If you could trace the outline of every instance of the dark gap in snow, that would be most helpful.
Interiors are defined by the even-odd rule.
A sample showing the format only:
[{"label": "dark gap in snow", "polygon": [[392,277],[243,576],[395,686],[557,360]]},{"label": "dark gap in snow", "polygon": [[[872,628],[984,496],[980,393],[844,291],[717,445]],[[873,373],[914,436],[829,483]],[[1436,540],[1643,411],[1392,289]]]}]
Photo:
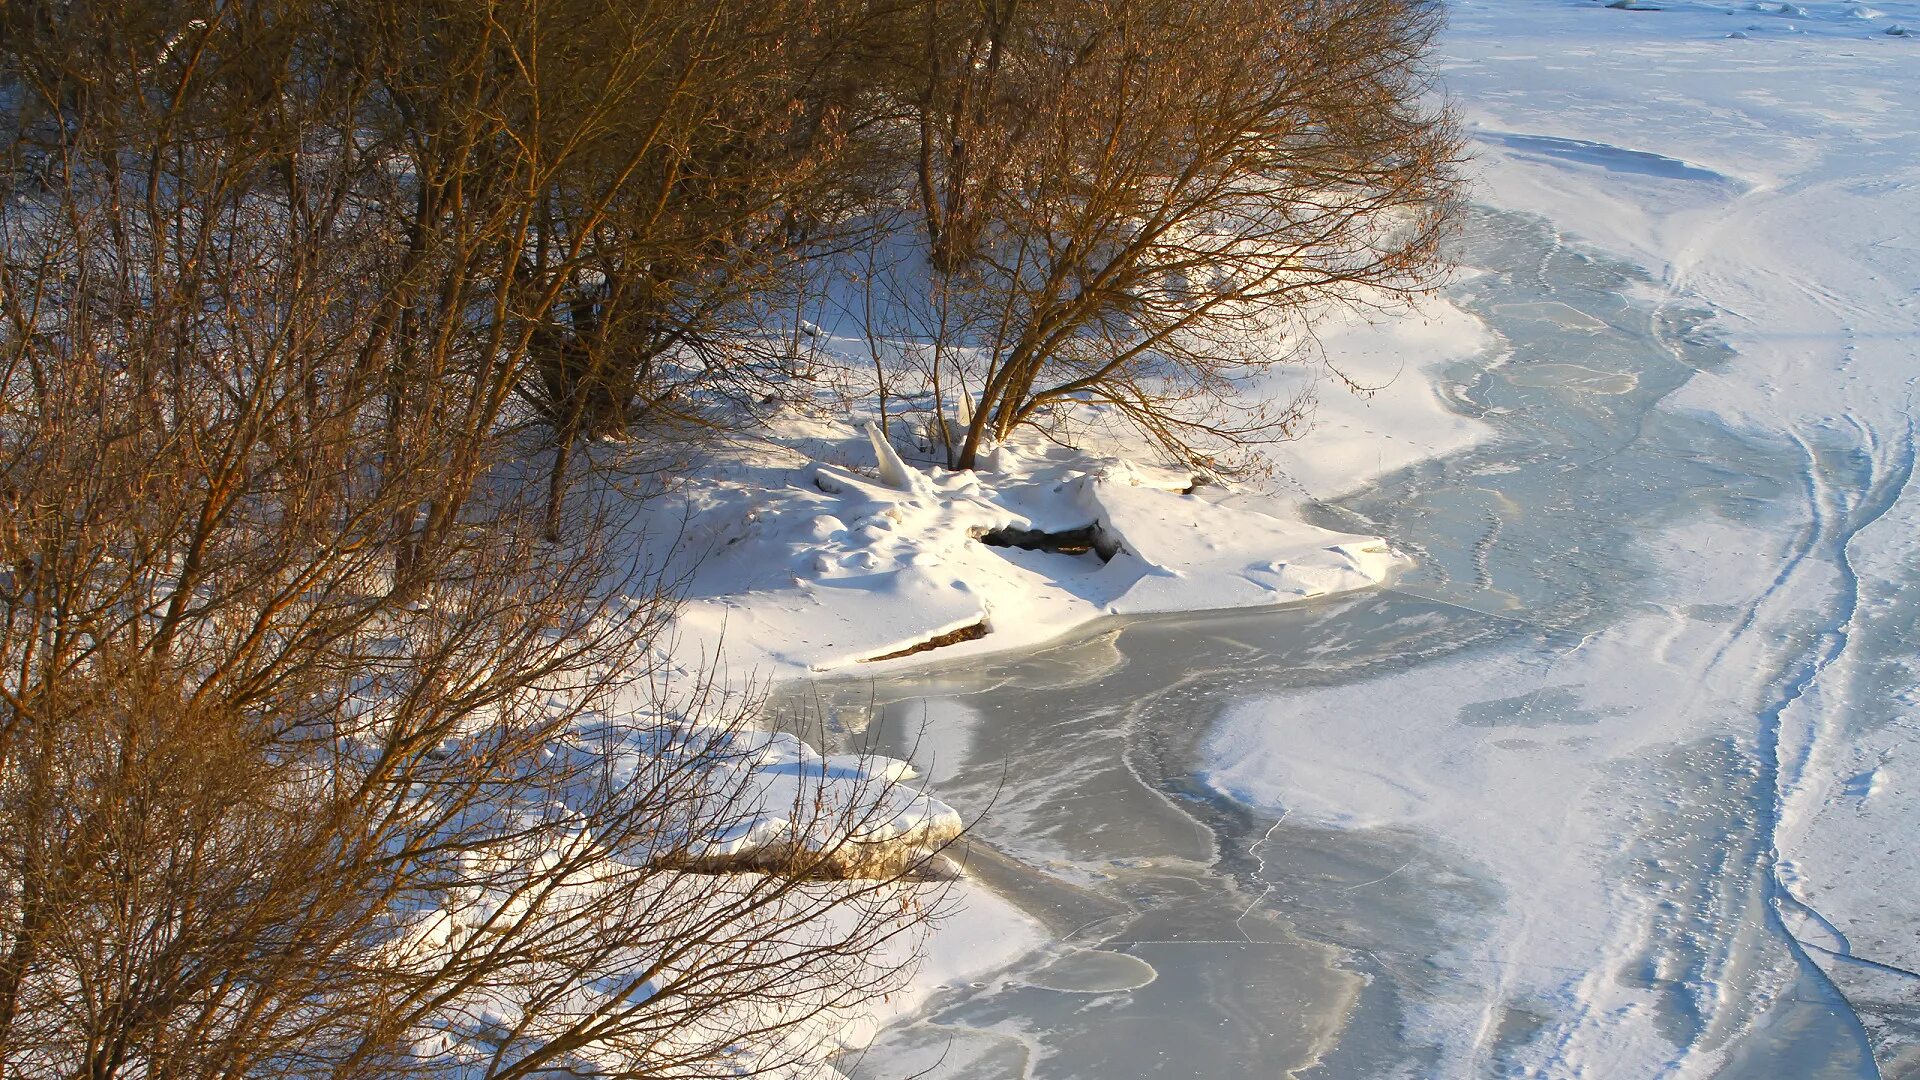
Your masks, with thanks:
[{"label": "dark gap in snow", "polygon": [[712,875],[746,874],[781,875],[804,881],[838,881],[898,878],[909,881],[950,881],[960,879],[963,870],[952,858],[940,853],[941,837],[906,837],[884,841],[849,843],[825,853],[790,843],[776,843],[736,852],[703,855],[681,854],[657,860],[660,868],[686,873]]},{"label": "dark gap in snow", "polygon": [[862,659],[862,663],[886,660],[903,657],[971,640],[983,638],[988,632],[987,622],[983,619],[979,622],[933,637],[912,646],[897,651]]},{"label": "dark gap in snow", "polygon": [[1104,563],[1118,553],[1120,545],[1095,522],[1076,529],[1049,531],[1008,526],[982,533],[976,537],[983,544],[1073,555],[1094,554]]}]

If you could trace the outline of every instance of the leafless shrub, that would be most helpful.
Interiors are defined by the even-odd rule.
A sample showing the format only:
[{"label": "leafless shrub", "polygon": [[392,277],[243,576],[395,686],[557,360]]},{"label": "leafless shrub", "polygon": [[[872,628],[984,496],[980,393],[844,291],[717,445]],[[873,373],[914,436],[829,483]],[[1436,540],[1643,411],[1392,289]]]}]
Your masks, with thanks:
[{"label": "leafless shrub", "polygon": [[1285,325],[1321,304],[1423,287],[1450,207],[1451,124],[1423,103],[1419,61],[1437,16],[1426,0],[1186,0],[618,2],[23,0],[0,9],[0,551],[0,1069],[31,1076],[395,1075],[448,1067],[502,1078],[564,1070],[656,1077],[737,1075],[817,1062],[825,1023],[900,983],[907,941],[924,928],[950,823],[893,781],[773,748],[745,711],[653,686],[672,599],[622,548],[622,499],[575,483],[577,444],[653,419],[703,421],[702,397],[750,398],[795,373],[774,315],[818,260],[898,243],[901,221],[923,236],[925,278],[892,256],[865,264],[919,342],[936,391],[957,381],[976,401],[950,464],[1067,400],[1104,402],[1181,452],[1283,430],[1288,419],[1221,412]]},{"label": "leafless shrub", "polygon": [[920,215],[931,267],[936,376],[971,375],[971,423],[948,451],[954,467],[971,467],[984,439],[1004,436],[1069,399],[1117,408],[1174,453],[1191,458],[1203,447],[1285,435],[1296,417],[1227,408],[1246,379],[1293,355],[1284,342],[1310,342],[1310,316],[1330,304],[1371,302],[1431,286],[1451,211],[1457,142],[1449,115],[1428,103],[1420,64],[1440,11],[1424,0],[1348,0],[1304,5],[1248,0],[1063,0],[1045,3],[925,3],[924,48],[916,69]]},{"label": "leafless shrub", "polygon": [[811,256],[832,248],[853,225],[849,209],[880,177],[859,129],[868,119],[855,66],[862,36],[872,31],[868,4],[831,0],[636,5],[609,0],[559,0],[530,7],[511,33],[494,33],[498,15],[465,14],[456,58],[422,54],[403,82],[389,79],[396,108],[388,122],[401,143],[425,116],[447,116],[457,133],[481,118],[456,106],[466,90],[444,84],[442,70],[472,71],[477,84],[511,86],[485,118],[530,157],[528,215],[513,238],[512,285],[541,299],[500,311],[516,332],[529,332],[513,389],[551,438],[553,483],[560,488],[581,439],[627,439],[639,429],[670,427],[680,433],[733,418],[807,374],[787,335],[772,328]]},{"label": "leafless shrub", "polygon": [[[569,1068],[658,1077],[740,1075],[819,1060],[822,1024],[896,986],[937,893],[911,884],[951,831],[923,831],[884,867],[847,854],[895,835],[925,807],[890,782],[801,768],[769,788],[767,747],[744,712],[649,689],[656,643],[673,606],[617,545],[619,504],[579,498],[528,475],[510,405],[569,279],[524,272],[545,207],[543,183],[592,125],[549,115],[528,72],[548,8],[286,3],[8,5],[0,81],[13,122],[0,188],[0,905],[0,1073],[27,1076],[390,1076],[450,1066],[501,1078]],[[700,862],[753,827],[781,848],[780,873],[711,875]],[[572,227],[588,236],[620,185],[609,175]]]}]

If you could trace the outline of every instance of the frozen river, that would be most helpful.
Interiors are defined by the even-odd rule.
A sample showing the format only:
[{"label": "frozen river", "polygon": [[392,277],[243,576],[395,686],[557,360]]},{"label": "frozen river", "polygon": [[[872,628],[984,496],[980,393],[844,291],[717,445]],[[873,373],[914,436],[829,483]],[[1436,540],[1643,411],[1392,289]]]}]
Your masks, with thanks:
[{"label": "frozen river", "polygon": [[[1781,851],[1788,805],[1833,741],[1894,721],[1867,705],[1905,693],[1917,603],[1911,580],[1863,581],[1847,557],[1852,538],[1886,512],[1909,478],[1912,447],[1870,456],[1847,440],[1735,431],[1671,403],[1676,389],[1738,361],[1703,326],[1708,316],[1634,268],[1567,244],[1541,219],[1481,211],[1470,225],[1460,261],[1482,270],[1451,293],[1496,331],[1501,345],[1445,374],[1452,406],[1489,424],[1496,437],[1469,452],[1417,464],[1316,512],[1324,526],[1388,536],[1417,560],[1389,589],[1284,609],[1112,623],[1042,652],[824,688],[843,728],[867,728],[882,751],[920,761],[941,798],[981,817],[970,871],[1048,926],[1050,945],[986,982],[942,988],[922,1015],[885,1033],[852,1075],[997,1078],[1547,1076],[1857,1077],[1911,1075],[1915,1016],[1896,1007],[1914,975],[1865,954],[1819,911],[1823,883]],[[1857,707],[1830,704],[1817,732],[1793,719],[1842,653]],[[1913,935],[1917,905],[1888,897],[1875,932]],[[1864,834],[1890,858],[1913,837]],[[1853,779],[1865,801],[1885,779],[1869,769]]]}]

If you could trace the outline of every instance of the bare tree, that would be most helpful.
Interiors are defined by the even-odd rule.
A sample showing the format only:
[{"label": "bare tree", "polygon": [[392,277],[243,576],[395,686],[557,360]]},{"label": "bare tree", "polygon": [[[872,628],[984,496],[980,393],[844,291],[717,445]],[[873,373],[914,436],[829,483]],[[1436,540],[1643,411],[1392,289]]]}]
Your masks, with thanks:
[{"label": "bare tree", "polygon": [[[12,118],[0,196],[0,928],[0,1073],[25,1076],[390,1076],[448,1066],[502,1078],[570,1068],[648,1077],[736,1075],[820,1058],[817,1025],[897,984],[911,955],[884,947],[919,932],[938,895],[912,883],[952,832],[913,793],[807,766],[769,787],[751,715],[647,690],[671,602],[620,550],[620,504],[566,497],[567,544],[551,544],[549,487],[528,477],[508,405],[566,279],[519,272],[543,214],[542,185],[567,138],[529,108],[522,67],[543,8],[208,3],[8,5],[0,82]],[[752,829],[764,831],[758,863],[715,861]]]},{"label": "bare tree", "polygon": [[555,144],[526,249],[514,273],[526,282],[559,285],[559,301],[537,325],[518,391],[554,435],[553,483],[562,485],[573,445],[582,438],[631,436],[637,424],[712,423],[719,405],[737,408],[778,390],[801,366],[780,335],[764,329],[810,254],[833,242],[874,175],[856,130],[863,118],[853,63],[870,23],[866,4],[804,0],[696,5],[642,5],[570,0],[550,7],[515,50],[517,67],[527,72],[523,110],[532,140]]},{"label": "bare tree", "polygon": [[917,121],[922,134],[918,184],[943,358],[978,355],[972,423],[950,451],[950,465],[971,468],[984,438],[1001,437],[1069,399],[1117,408],[1178,455],[1194,456],[1197,445],[1284,435],[1294,418],[1228,409],[1245,379],[1293,355],[1284,343],[1310,341],[1310,317],[1331,304],[1370,302],[1431,287],[1451,211],[1457,143],[1450,117],[1429,101],[1420,65],[1440,12],[1425,0],[1342,0],[1304,5],[1248,0],[1050,0],[1038,3],[929,4]]}]

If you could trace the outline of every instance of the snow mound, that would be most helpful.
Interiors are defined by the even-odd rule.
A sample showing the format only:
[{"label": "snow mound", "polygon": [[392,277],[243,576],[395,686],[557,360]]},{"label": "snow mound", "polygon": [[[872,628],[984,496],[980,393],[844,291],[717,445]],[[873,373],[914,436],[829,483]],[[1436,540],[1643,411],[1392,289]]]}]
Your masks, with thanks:
[{"label": "snow mound", "polygon": [[905,783],[919,775],[907,762],[877,756],[823,755],[793,734],[764,731],[705,732],[698,729],[665,729],[635,762],[637,768],[670,773],[691,763],[705,768],[714,812],[692,816],[703,823],[698,834],[677,839],[670,862],[688,869],[712,871],[783,870],[799,862],[815,867],[816,876],[835,878],[887,878],[918,867],[961,834],[964,822],[952,808]]},{"label": "snow mound", "polygon": [[1104,615],[1280,604],[1378,584],[1402,561],[1379,538],[1330,532],[1295,520],[1284,504],[1197,482],[1191,471],[1150,466],[1026,439],[1003,444],[979,471],[955,471],[907,459],[900,434],[852,422],[791,419],[774,423],[774,446],[730,451],[693,479],[683,497],[686,519],[654,531],[680,540],[664,561],[679,560],[689,597],[678,619],[679,655],[717,659],[734,679],[767,680],[1035,645]]},{"label": "snow mound", "polygon": [[1081,501],[1121,550],[1117,558],[1140,574],[1109,606],[1113,612],[1138,613],[1267,605],[1363,588],[1385,579],[1400,559],[1381,539],[1329,532],[1254,510],[1238,508],[1193,494],[1175,495],[1141,485],[1125,471],[1081,480]]}]

